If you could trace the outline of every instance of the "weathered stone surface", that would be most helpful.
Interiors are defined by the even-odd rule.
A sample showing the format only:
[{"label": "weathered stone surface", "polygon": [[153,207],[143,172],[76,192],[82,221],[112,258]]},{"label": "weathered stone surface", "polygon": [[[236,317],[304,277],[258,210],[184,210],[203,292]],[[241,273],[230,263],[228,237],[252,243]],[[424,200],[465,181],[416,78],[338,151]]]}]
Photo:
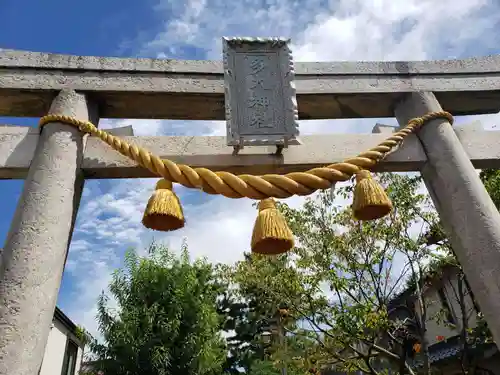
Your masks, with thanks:
[{"label": "weathered stone surface", "polygon": [[[233,155],[233,148],[227,146],[225,137],[191,137],[187,136],[173,137],[161,136],[157,137],[131,136],[122,137],[129,142],[142,146],[159,156],[196,167],[205,167],[210,169],[253,174],[294,172],[321,166],[342,160],[365,151],[385,139],[393,128],[389,128],[381,134],[338,134],[301,136],[302,145],[284,150],[281,156],[274,155],[276,147],[246,147],[237,155]],[[38,137],[37,132],[26,127],[0,126],[0,178],[24,178],[32,160]],[[152,177],[149,171],[136,166],[134,162],[123,156],[98,139],[89,138],[86,145],[82,169],[87,178],[113,178]],[[455,131],[467,154],[476,168],[494,167],[500,169],[500,131],[482,131],[480,123],[474,122],[473,124],[456,127]],[[419,171],[425,163],[426,158],[422,148],[415,136],[409,136],[400,148],[381,162],[376,170],[383,171]]]},{"label": "weathered stone surface", "polygon": [[[500,214],[491,199],[469,159],[466,151],[447,120],[438,119],[431,122],[417,133],[424,147],[428,160],[422,170],[424,181],[438,211],[456,256],[462,267],[476,299],[492,333],[495,342],[500,343],[500,322],[498,315],[500,308]],[[432,93],[414,93],[407,96],[396,108],[396,115],[400,124],[404,124],[411,118],[442,109],[440,105]]]},{"label": "weathered stone surface", "polygon": [[[44,353],[57,298],[68,248],[80,200],[84,179],[80,168],[83,158],[84,141],[82,135],[77,128],[59,123],[52,123],[45,126],[38,140],[24,186],[5,244],[0,265],[0,375],[34,375],[38,373]],[[69,90],[59,93],[51,108],[51,112],[96,121],[89,113],[90,108],[84,95]]]},{"label": "weathered stone surface", "polygon": [[[123,58],[88,56],[67,55],[7,49],[2,49],[0,53],[0,67],[35,68],[112,71],[130,72],[183,73],[217,74],[222,75],[223,71],[223,61],[162,59],[140,58]],[[347,61],[335,62],[296,62],[295,67],[297,73],[303,75],[313,75],[332,74],[336,75],[365,74],[428,74],[445,73],[449,74],[490,73],[498,72],[500,65],[500,55],[493,55],[484,57],[470,58],[459,60],[397,61],[367,61],[351,62]]]},{"label": "weathered stone surface", "polygon": [[256,145],[288,145],[292,141],[295,145],[299,132],[297,104],[294,82],[294,73],[293,62],[287,39],[275,38],[271,39],[249,38],[223,38],[223,53],[227,134],[227,144],[233,146]]},{"label": "weathered stone surface", "polygon": [[[48,54],[5,50],[0,52],[0,116],[41,116],[46,113],[56,92],[65,87],[89,93],[101,106],[101,116],[107,118],[149,118],[211,120],[224,120],[224,84],[222,63],[211,61],[191,61],[144,59],[125,59]],[[444,61],[406,62],[357,62],[299,63],[295,65],[299,119],[355,118],[364,117],[392,117],[393,105],[404,93],[422,91],[433,91],[443,107],[456,115],[500,112],[500,56],[491,56],[485,58]]]}]

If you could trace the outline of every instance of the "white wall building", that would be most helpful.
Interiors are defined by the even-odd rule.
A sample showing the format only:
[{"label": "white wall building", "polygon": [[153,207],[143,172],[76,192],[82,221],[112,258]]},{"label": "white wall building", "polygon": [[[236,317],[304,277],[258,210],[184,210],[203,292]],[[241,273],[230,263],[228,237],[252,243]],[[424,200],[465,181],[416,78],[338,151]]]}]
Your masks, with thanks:
[{"label": "white wall building", "polygon": [[77,338],[76,333],[77,327],[60,309],[56,307],[52,324],[46,347],[42,364],[39,375],[77,375],[80,369],[83,355],[84,347],[83,343]]}]

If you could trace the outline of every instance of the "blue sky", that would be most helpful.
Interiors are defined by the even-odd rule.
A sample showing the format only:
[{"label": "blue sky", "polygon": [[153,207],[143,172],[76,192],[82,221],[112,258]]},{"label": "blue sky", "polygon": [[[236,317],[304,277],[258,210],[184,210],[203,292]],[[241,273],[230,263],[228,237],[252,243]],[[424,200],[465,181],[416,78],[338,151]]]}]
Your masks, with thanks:
[{"label": "blue sky", "polygon": [[[221,36],[286,36],[292,38],[295,61],[376,60],[414,60],[479,56],[500,53],[500,37],[498,32],[500,17],[500,3],[496,0],[406,0],[402,2],[387,0],[244,0],[234,3],[217,0],[118,0],[74,2],[58,0],[37,1],[17,0],[1,0],[0,5],[0,48],[82,55],[195,59],[221,59]],[[129,247],[145,248],[154,236],[140,226],[141,214],[156,180],[104,180],[87,182],[62,284],[58,304],[75,322],[95,331],[95,299],[108,282],[111,272],[121,265],[124,251]],[[235,262],[247,248],[255,213],[249,200],[231,200],[179,189],[188,221],[187,228],[170,235],[155,234],[155,239],[164,241],[175,250],[186,237],[192,256],[205,256],[213,262]],[[204,122],[117,120],[102,119],[100,125],[107,128],[132,124],[136,135],[178,134],[207,135],[224,135],[225,126],[223,122],[208,121]],[[377,120],[312,121],[301,122],[301,133],[369,132]],[[23,181],[0,181],[0,208],[0,242],[4,242]],[[0,122],[34,127],[37,119],[12,119],[0,118]],[[481,117],[486,127],[493,127],[498,115]],[[303,202],[298,197],[289,200],[293,206]],[[384,119],[386,123],[394,124],[394,119]]]}]

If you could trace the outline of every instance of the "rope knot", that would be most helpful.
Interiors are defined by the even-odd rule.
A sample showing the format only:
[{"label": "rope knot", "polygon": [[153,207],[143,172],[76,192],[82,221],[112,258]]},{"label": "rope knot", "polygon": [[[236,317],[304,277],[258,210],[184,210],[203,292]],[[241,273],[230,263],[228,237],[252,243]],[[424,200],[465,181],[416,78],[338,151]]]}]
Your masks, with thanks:
[{"label": "rope knot", "polygon": [[163,189],[167,190],[171,190],[173,189],[173,185],[171,181],[166,179],[160,179],[156,184],[155,190],[159,190]]},{"label": "rope knot", "polygon": [[258,205],[258,211],[260,212],[267,209],[275,208],[276,206],[275,200],[272,198],[266,198],[268,199],[261,200]]},{"label": "rope knot", "polygon": [[92,123],[88,122],[81,122],[78,126],[79,130],[82,132],[87,133],[91,133],[94,129],[95,127]]},{"label": "rope knot", "polygon": [[370,179],[372,178],[371,173],[367,170],[361,170],[356,173],[356,182],[358,183],[365,179]]}]

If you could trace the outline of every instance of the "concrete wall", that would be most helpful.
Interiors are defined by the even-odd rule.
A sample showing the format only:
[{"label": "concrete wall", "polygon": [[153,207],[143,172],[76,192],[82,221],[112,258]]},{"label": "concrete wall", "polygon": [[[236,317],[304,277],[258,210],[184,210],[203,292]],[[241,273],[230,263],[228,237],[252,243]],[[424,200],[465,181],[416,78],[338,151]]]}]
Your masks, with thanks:
[{"label": "concrete wall", "polygon": [[[427,307],[427,339],[430,346],[438,341],[437,336],[451,337],[459,334],[462,326],[462,315],[464,311],[468,318],[468,325],[470,329],[476,326],[476,315],[471,297],[468,293],[465,285],[463,286],[465,295],[464,300],[464,309],[460,306],[458,290],[458,270],[454,269],[446,269],[440,278],[433,281],[424,293],[424,297]],[[438,292],[438,288],[443,288],[447,300],[450,307],[451,313],[454,318],[456,324],[455,328],[449,326],[437,321],[435,317],[443,307]],[[417,312],[421,311],[416,303]]]},{"label": "concrete wall", "polygon": [[78,374],[81,365],[83,354],[83,349],[81,344],[74,334],[67,329],[62,323],[55,319],[54,319],[52,328],[51,328],[42,364],[41,370],[39,375],[61,375],[61,374],[68,337],[79,346],[76,363],[75,374]]}]

